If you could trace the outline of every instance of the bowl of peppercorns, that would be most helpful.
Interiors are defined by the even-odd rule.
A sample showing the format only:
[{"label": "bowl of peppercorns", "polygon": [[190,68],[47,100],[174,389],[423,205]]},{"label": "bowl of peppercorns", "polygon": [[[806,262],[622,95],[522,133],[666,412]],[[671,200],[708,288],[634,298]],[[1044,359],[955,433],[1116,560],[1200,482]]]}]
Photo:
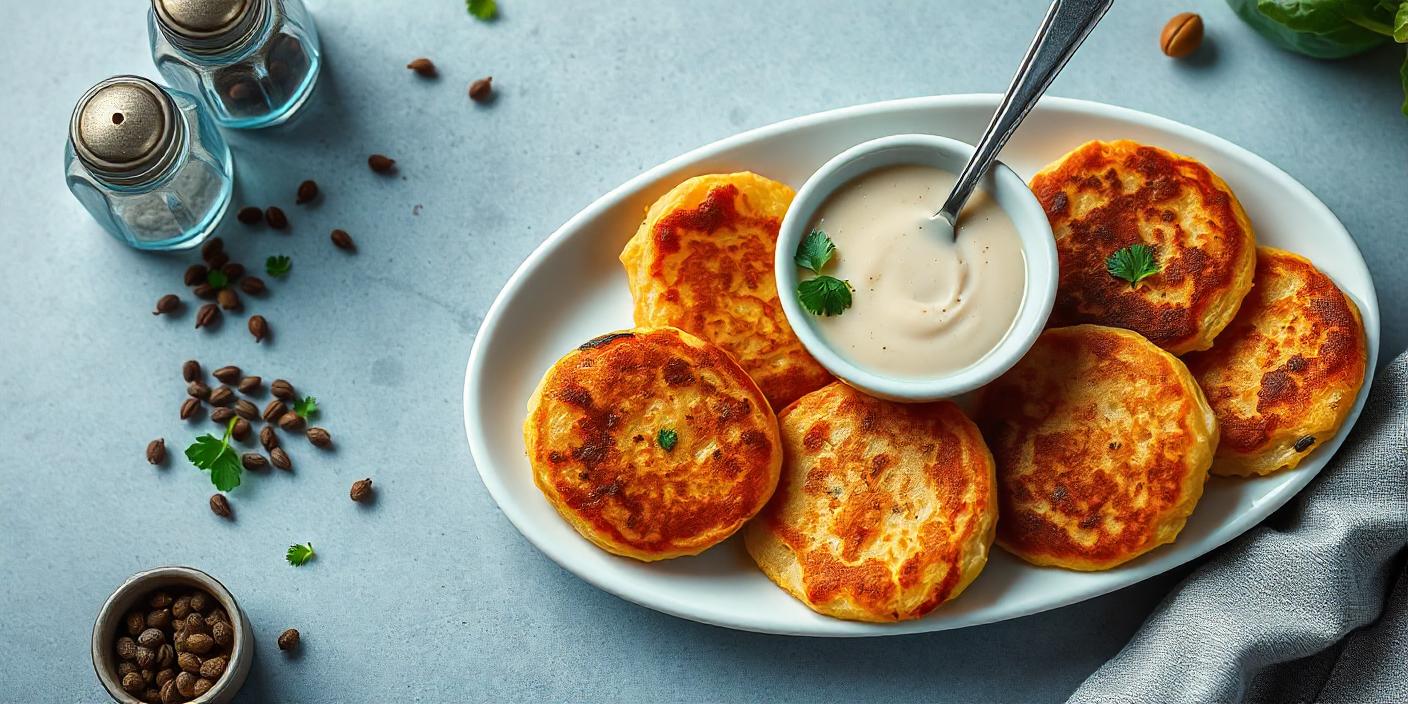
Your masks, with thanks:
[{"label": "bowl of peppercorns", "polygon": [[138,573],[119,586],[103,605],[92,633],[92,657],[96,675],[111,697],[122,704],[172,704],[176,703],[219,704],[231,701],[247,677],[253,658],[253,638],[248,620],[231,593],[218,580],[194,568],[170,566]]}]

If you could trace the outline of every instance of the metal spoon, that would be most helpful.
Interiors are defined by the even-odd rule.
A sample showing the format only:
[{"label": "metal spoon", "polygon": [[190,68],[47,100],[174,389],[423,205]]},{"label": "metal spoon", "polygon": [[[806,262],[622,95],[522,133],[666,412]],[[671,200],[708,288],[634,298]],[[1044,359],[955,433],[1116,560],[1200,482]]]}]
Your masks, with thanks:
[{"label": "metal spoon", "polygon": [[1000,105],[977,145],[972,157],[960,174],[950,195],[940,210],[932,218],[934,225],[951,239],[957,236],[955,229],[958,214],[1002,148],[1051,83],[1112,4],[1114,0],[1053,0],[1040,27]]}]

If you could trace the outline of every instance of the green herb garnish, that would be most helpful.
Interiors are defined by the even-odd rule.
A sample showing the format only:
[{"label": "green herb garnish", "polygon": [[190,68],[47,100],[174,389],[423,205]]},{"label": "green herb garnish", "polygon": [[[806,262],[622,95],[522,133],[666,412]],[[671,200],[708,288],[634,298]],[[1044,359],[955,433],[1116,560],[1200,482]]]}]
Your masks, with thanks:
[{"label": "green herb garnish", "polygon": [[295,413],[302,418],[307,419],[318,412],[318,406],[315,398],[310,396],[306,396],[301,399],[294,402],[293,408]]},{"label": "green herb garnish", "polygon": [[835,251],[835,245],[822,230],[817,229],[808,233],[799,245],[793,261],[801,268],[809,270],[818,275],[814,278],[800,282],[797,287],[798,298],[804,308],[813,315],[839,315],[853,304],[850,283],[825,275],[821,275],[821,271],[831,259]]},{"label": "green herb garnish", "polygon": [[207,282],[212,288],[219,289],[226,287],[229,283],[227,275],[222,271],[218,269],[214,269],[209,271],[207,275]]},{"label": "green herb garnish", "polygon": [[657,442],[661,448],[667,451],[672,451],[676,445],[678,440],[678,435],[675,430],[666,428],[658,431],[657,436]]},{"label": "green herb garnish", "polygon": [[234,449],[230,447],[229,442],[236,419],[231,417],[222,439],[217,439],[208,433],[199,437],[185,450],[186,457],[198,468],[209,471],[212,483],[220,492],[227,492],[240,485],[242,468],[240,461]]},{"label": "green herb garnish", "polygon": [[813,230],[802,239],[794,259],[795,263],[800,267],[819,274],[831,258],[835,250],[834,244],[822,230]]},{"label": "green herb garnish", "polygon": [[1154,274],[1158,273],[1160,269],[1152,249],[1146,245],[1140,244],[1135,244],[1116,251],[1107,258],[1106,263],[1107,270],[1111,276],[1128,281],[1131,288],[1136,287],[1140,281]]},{"label": "green herb garnish", "polygon": [[497,5],[496,0],[466,0],[466,7],[469,14],[482,21],[487,21],[491,20],[496,16],[497,10]]},{"label": "green herb garnish", "polygon": [[266,260],[266,273],[273,277],[281,277],[287,274],[291,268],[291,259],[283,255],[270,256]]},{"label": "green herb garnish", "polygon": [[295,544],[289,547],[286,554],[286,558],[289,564],[293,566],[300,566],[306,563],[316,555],[311,543]]}]

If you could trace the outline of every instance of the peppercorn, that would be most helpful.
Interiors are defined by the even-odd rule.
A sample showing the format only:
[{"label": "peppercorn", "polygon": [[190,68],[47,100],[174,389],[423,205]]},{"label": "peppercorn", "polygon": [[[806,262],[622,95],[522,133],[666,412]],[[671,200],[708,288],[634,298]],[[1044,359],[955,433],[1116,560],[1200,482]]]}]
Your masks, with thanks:
[{"label": "peppercorn", "polygon": [[256,452],[248,452],[241,455],[241,463],[246,470],[257,471],[267,468],[268,464],[268,460],[263,455]]},{"label": "peppercorn", "polygon": [[332,242],[336,247],[345,251],[356,252],[356,245],[345,230],[339,229],[333,229],[330,234],[330,238]]},{"label": "peppercorn", "polygon": [[366,501],[371,498],[373,487],[373,481],[369,478],[356,481],[352,485],[350,491],[350,497],[352,501],[360,503]]},{"label": "peppercorn", "polygon": [[127,633],[134,638],[141,633],[146,627],[145,619],[141,613],[134,610],[126,615],[124,620]]},{"label": "peppercorn", "polygon": [[192,381],[188,383],[187,392],[190,397],[203,400],[208,399],[211,393],[209,387],[205,384],[199,381]]},{"label": "peppercorn", "polygon": [[370,169],[375,172],[384,174],[393,170],[395,166],[395,160],[381,154],[373,154],[368,157],[368,164]]},{"label": "peppercorn", "polygon": [[201,408],[200,400],[193,398],[186,398],[182,404],[179,413],[180,419],[185,420],[189,419],[198,414]]},{"label": "peppercorn", "polygon": [[217,493],[210,496],[209,504],[211,511],[222,518],[231,518],[232,512],[227,498],[222,494]]},{"label": "peppercorn", "polygon": [[254,206],[246,206],[239,209],[236,216],[239,222],[248,225],[254,225],[259,223],[263,219],[263,214],[260,209]]},{"label": "peppercorn", "polygon": [[270,206],[265,211],[265,218],[268,225],[272,228],[277,230],[281,230],[288,227],[288,220],[286,214],[278,206]]},{"label": "peppercorn", "polygon": [[249,295],[255,296],[263,294],[267,289],[263,280],[254,276],[246,276],[240,280],[239,285],[240,289],[245,293]]},{"label": "peppercorn", "polygon": [[195,286],[200,284],[206,282],[208,273],[207,267],[201,264],[193,264],[186,269],[183,279],[186,286]]},{"label": "peppercorn", "polygon": [[236,440],[241,441],[245,440],[250,434],[252,427],[248,421],[242,418],[237,418],[234,425],[231,430],[231,434]]},{"label": "peppercorn", "polygon": [[269,328],[267,322],[263,316],[259,315],[254,315],[249,318],[248,323],[248,328],[257,343],[262,341],[269,333]]},{"label": "peppercorn", "polygon": [[488,76],[474,81],[470,84],[468,92],[469,97],[476,103],[484,103],[489,101],[492,96],[492,76]]},{"label": "peppercorn", "polygon": [[227,310],[237,310],[241,308],[241,303],[237,292],[231,288],[221,288],[217,294],[217,301],[222,309]]},{"label": "peppercorn", "polygon": [[198,361],[194,360],[188,360],[183,363],[182,370],[183,379],[188,382],[199,381],[201,374],[201,367]]},{"label": "peppercorn", "polygon": [[279,441],[277,435],[272,426],[266,425],[260,428],[259,436],[260,442],[266,451],[271,451],[279,447]]},{"label": "peppercorn", "polygon": [[151,441],[147,446],[146,451],[146,458],[149,464],[156,466],[164,464],[166,459],[166,452],[165,443],[163,438],[159,438]]},{"label": "peppercorn", "polygon": [[228,386],[222,385],[211,391],[207,400],[211,404],[217,406],[224,406],[230,404],[234,399],[234,391]]},{"label": "peppercorn", "polygon": [[207,261],[224,251],[224,247],[223,240],[219,237],[213,237],[204,244],[201,249],[201,257]]},{"label": "peppercorn", "polygon": [[326,430],[320,427],[312,427],[307,429],[306,435],[309,441],[318,448],[326,448],[332,444],[330,433]]},{"label": "peppercorn", "polygon": [[174,312],[179,308],[181,301],[177,295],[173,294],[166,294],[159,298],[153,311],[153,315],[169,314]]},{"label": "peppercorn", "polygon": [[209,303],[202,306],[198,311],[195,322],[195,328],[201,328],[211,326],[217,322],[220,316],[220,311],[218,306],[214,303]]},{"label": "peppercorn", "polygon": [[253,403],[245,399],[236,399],[234,406],[235,413],[246,420],[253,421],[259,419],[259,410]]},{"label": "peppercorn", "polygon": [[301,638],[299,631],[297,629],[289,628],[280,635],[277,640],[278,646],[280,650],[287,651],[295,649],[299,647]]},{"label": "peppercorn", "polygon": [[278,423],[279,427],[286,431],[293,432],[301,430],[305,427],[305,419],[294,412],[290,411],[282,415],[279,419]]},{"label": "peppercorn", "polygon": [[237,387],[242,394],[250,395],[258,392],[262,385],[262,378],[258,376],[246,376],[239,381]]},{"label": "peppercorn", "polygon": [[317,183],[311,179],[303,181],[298,187],[296,194],[296,204],[304,204],[312,201],[318,196],[319,190]]},{"label": "peppercorn", "polygon": [[437,76],[437,71],[435,66],[431,60],[423,57],[414,59],[405,66],[421,77],[426,78],[433,78]]},{"label": "peppercorn", "polygon": [[288,471],[292,469],[291,462],[285,450],[280,447],[274,447],[270,452],[271,463],[276,467],[282,470]]},{"label": "peppercorn", "polygon": [[281,379],[276,379],[271,385],[270,389],[272,394],[277,398],[287,400],[294,398],[295,394],[294,387],[288,381]]},{"label": "peppercorn", "polygon": [[211,421],[219,425],[224,425],[228,423],[230,419],[235,417],[235,413],[234,409],[227,407],[217,407],[211,413]]},{"label": "peppercorn", "polygon": [[[280,418],[287,412],[287,408],[283,401],[276,398],[270,401],[266,406],[262,414],[262,419],[269,423],[277,423]],[[275,381],[275,389],[279,382]]]}]

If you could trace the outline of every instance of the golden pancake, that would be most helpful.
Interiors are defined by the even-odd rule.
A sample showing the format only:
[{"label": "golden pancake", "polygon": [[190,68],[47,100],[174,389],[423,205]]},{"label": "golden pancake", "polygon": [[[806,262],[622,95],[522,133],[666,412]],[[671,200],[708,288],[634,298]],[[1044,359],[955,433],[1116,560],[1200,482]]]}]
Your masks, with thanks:
[{"label": "golden pancake", "polygon": [[1219,435],[1214,415],[1184,363],[1132,331],[1099,326],[1082,325],[1046,330],[1020,363],[982,391],[977,418],[996,459],[1000,518],[997,540],[1002,547],[1033,564],[1088,570],[1109,569],[1175,539],[1200,498]]},{"label": "golden pancake", "polygon": [[1357,307],[1332,281],[1304,258],[1281,250],[1261,246],[1258,253],[1254,287],[1231,325],[1219,336],[1212,350],[1188,356],[1187,363],[1207,396],[1222,429],[1212,471],[1224,475],[1260,475],[1294,467],[1322,441],[1334,435],[1349,414],[1365,378],[1367,353],[1363,324]]},{"label": "golden pancake", "polygon": [[794,194],[788,186],[745,171],[733,174],[697,176],[680,184],[653,203],[640,227],[621,254],[634,301],[634,320],[638,326],[675,326],[712,341],[733,355],[760,386],[774,409],[780,409],[797,398],[828,383],[832,378],[805,350],[789,326],[778,299],[774,271],[774,255],[779,227]]},{"label": "golden pancake", "polygon": [[646,561],[696,554],[730,536],[765,505],[777,485],[782,455],[775,418],[759,388],[728,354],[712,344],[674,328],[640,328],[603,335],[568,353],[547,372],[531,398],[524,427],[525,443],[536,485],[560,514],[584,537],[609,552]]},{"label": "golden pancake", "polygon": [[[1030,182],[1050,221],[1057,244],[1060,272],[1057,296],[1050,324],[1054,327],[1086,322],[1134,330],[1174,354],[1206,349],[1232,319],[1251,285],[1255,262],[1255,238],[1245,213],[1226,183],[1199,161],[1156,148],[1124,140],[1086,143],[1039,172]],[[1160,270],[1135,286],[1108,273],[1105,260],[1119,250],[1137,243],[1153,248]]]},{"label": "golden pancake", "polygon": [[997,516],[993,460],[976,427],[953,403],[903,404],[871,398],[839,381],[805,396],[784,411],[780,419],[786,462],[774,499],[745,531],[746,548],[769,578],[817,612],[844,619],[887,622],[918,618],[961,593],[985,566]]}]

